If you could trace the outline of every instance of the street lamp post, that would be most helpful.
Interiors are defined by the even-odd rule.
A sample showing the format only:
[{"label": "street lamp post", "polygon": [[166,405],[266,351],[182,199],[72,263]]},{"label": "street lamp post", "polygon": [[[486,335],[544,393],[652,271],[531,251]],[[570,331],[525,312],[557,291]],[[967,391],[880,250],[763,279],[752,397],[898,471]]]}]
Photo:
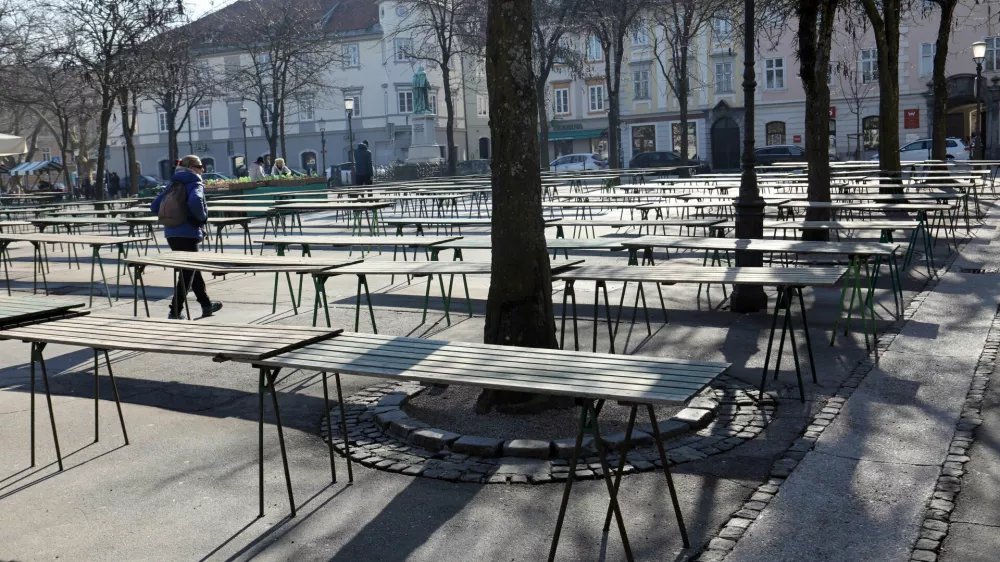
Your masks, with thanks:
[{"label": "street lamp post", "polygon": [[240,108],[239,112],[242,128],[244,151],[243,166],[246,173],[249,177],[249,164],[248,159],[249,157],[247,145],[247,127],[246,125],[248,113],[248,109],[244,106]]},{"label": "street lamp post", "polygon": [[325,124],[325,120],[321,118],[318,122],[318,124],[321,136],[321,158],[323,174],[323,177],[328,181],[326,162],[326,153]]},{"label": "street lamp post", "polygon": [[978,155],[980,159],[985,159],[985,125],[982,113],[982,96],[981,92],[982,70],[982,65],[985,59],[987,44],[982,41],[976,41],[972,46],[973,58],[976,64],[976,77],[975,92],[976,102],[978,138]]},{"label": "street lamp post", "polygon": [[[745,28],[743,89],[744,93],[744,149],[742,159],[743,167],[738,199],[735,203],[735,213],[736,223],[735,234],[738,239],[763,238],[763,221],[765,204],[759,193],[755,168],[755,135],[754,98],[756,86],[754,64],[755,43],[754,32],[754,0],[745,0],[744,6]],[[741,313],[755,312],[765,309],[767,305],[767,297],[761,286],[736,285],[731,296],[731,311]],[[763,264],[762,253],[739,250],[736,253],[736,266],[741,267],[761,267]]]},{"label": "street lamp post", "polygon": [[354,153],[354,139],[353,134],[352,121],[354,106],[354,101],[353,97],[345,97],[345,109],[347,114],[347,118],[349,130],[349,160],[351,164],[352,176],[352,181],[356,176]]}]

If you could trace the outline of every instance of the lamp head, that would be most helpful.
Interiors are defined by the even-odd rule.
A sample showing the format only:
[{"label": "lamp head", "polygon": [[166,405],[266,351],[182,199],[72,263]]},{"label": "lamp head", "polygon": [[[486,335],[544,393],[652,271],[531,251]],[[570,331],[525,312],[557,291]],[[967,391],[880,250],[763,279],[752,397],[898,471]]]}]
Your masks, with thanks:
[{"label": "lamp head", "polygon": [[345,109],[350,112],[353,112],[354,108],[354,101],[353,97],[346,97],[344,101]]},{"label": "lamp head", "polygon": [[321,119],[318,120],[318,125],[319,129],[321,132],[325,131],[325,120],[321,118]]},{"label": "lamp head", "polygon": [[986,54],[987,44],[983,41],[978,41],[972,44],[972,52],[974,61],[978,64],[982,64],[985,58]]},{"label": "lamp head", "polygon": [[248,112],[247,108],[244,106],[240,108],[239,113],[241,122],[244,124],[246,123]]}]

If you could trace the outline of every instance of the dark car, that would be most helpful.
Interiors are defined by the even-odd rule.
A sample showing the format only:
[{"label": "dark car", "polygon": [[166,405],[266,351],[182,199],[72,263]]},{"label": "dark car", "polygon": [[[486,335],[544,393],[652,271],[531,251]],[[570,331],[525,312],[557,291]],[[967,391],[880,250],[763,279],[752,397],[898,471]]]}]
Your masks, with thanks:
[{"label": "dark car", "polygon": [[[662,168],[679,166],[681,161],[680,155],[675,152],[664,151],[642,152],[629,161],[629,168]],[[688,159],[688,166],[695,166],[695,173],[707,173],[711,171],[707,162],[703,162],[695,158]]]},{"label": "dark car", "polygon": [[[146,175],[142,175],[138,177],[138,190],[151,189],[155,189],[163,185],[163,183],[152,176]],[[124,176],[120,181],[124,191],[128,191],[129,187],[130,177]]]},{"label": "dark car", "polygon": [[[797,145],[773,145],[755,149],[756,161],[756,166],[769,166],[781,162],[806,162],[807,160],[804,147]],[[838,161],[836,157],[831,155],[829,161]]]}]

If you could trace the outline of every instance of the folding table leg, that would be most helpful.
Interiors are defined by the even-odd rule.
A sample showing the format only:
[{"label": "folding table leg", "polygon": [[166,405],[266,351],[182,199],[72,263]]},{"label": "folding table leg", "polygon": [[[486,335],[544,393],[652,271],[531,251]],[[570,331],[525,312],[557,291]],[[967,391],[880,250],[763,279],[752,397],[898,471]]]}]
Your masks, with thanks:
[{"label": "folding table leg", "polygon": [[588,399],[582,403],[578,433],[570,463],[569,471],[552,540],[548,558],[549,562],[553,562],[558,548],[558,544],[568,505],[575,473],[581,452],[584,434],[588,433],[593,435],[595,443],[598,447],[598,453],[601,459],[603,472],[610,496],[611,508],[616,518],[627,560],[632,561],[633,557],[617,499],[616,489],[612,483],[610,473],[597,427],[597,412],[592,401]]},{"label": "folding table leg", "polygon": [[325,415],[327,424],[328,434],[327,442],[330,461],[331,475],[332,483],[336,483],[337,480],[335,464],[335,456],[333,446],[333,428],[331,420],[327,378],[327,374],[325,371],[321,373],[323,390]]},{"label": "folding table leg", "polygon": [[349,440],[346,421],[346,417],[340,377],[339,371],[335,375],[335,380],[337,389],[340,414],[341,430],[343,435],[345,455],[347,463],[349,482],[353,482],[352,460],[351,460]]},{"label": "folding table leg", "polygon": [[776,330],[778,314],[780,306],[782,291],[780,287],[779,287],[777,299],[776,298],[774,311],[772,317],[772,324],[769,335],[764,364],[762,371],[762,375],[760,387],[760,393],[763,397],[765,387],[768,369],[773,343],[774,335]]},{"label": "folding table leg", "polygon": [[809,330],[804,303],[804,298],[802,292],[802,287],[793,287],[792,289],[795,294],[797,294],[800,306],[800,311],[802,318],[805,337],[813,382],[818,384],[818,381]]},{"label": "folding table leg", "polygon": [[[279,445],[281,453],[284,473],[290,508],[291,517],[295,517],[296,511],[288,464],[286,448],[283,433],[283,428],[280,417],[280,412],[275,387],[276,379],[281,369],[270,369],[261,367],[262,374],[266,379],[266,385],[272,398],[272,402],[279,439]],[[263,476],[262,470],[263,466],[262,443],[263,432],[262,428],[263,420],[263,395],[261,395],[259,403],[261,407],[260,428],[260,446],[261,458],[260,471],[261,485]],[[261,505],[263,502],[263,494],[261,489]]]},{"label": "folding table leg", "polygon": [[[619,461],[618,466],[615,472],[614,487],[614,492],[617,496],[620,488],[620,484],[626,462],[626,457],[631,445],[631,439],[637,413],[638,405],[633,404],[630,410],[629,419],[625,433],[625,438],[619,449]],[[612,515],[612,510],[609,503],[603,528],[604,533],[609,533]]]},{"label": "folding table leg", "polygon": [[[45,343],[32,343],[32,353],[31,373],[32,383],[34,383],[35,375],[34,367],[36,362],[40,363],[50,421],[57,458],[58,465],[60,472],[64,469],[61,455],[55,418],[52,404],[50,388],[46,365],[42,353],[46,345]],[[32,467],[34,464],[34,384],[32,384],[31,410],[32,410],[31,422],[32,444]]]},{"label": "folding table leg", "polygon": [[653,406],[647,403],[647,411],[652,428],[653,436],[656,443],[671,499],[684,547],[689,549],[690,545],[689,537],[687,533],[675,487],[669,467],[668,460],[658,426],[658,423]]}]

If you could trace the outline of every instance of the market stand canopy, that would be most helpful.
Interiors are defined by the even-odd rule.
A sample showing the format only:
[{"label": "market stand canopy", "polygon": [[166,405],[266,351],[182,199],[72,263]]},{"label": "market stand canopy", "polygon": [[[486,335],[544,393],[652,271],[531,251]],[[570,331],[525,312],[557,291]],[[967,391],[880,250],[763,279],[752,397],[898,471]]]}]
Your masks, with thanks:
[{"label": "market stand canopy", "polygon": [[62,164],[52,160],[37,162],[24,162],[10,169],[9,174],[13,176],[16,175],[23,175],[23,176],[40,174],[46,172],[57,172],[63,169]]}]

